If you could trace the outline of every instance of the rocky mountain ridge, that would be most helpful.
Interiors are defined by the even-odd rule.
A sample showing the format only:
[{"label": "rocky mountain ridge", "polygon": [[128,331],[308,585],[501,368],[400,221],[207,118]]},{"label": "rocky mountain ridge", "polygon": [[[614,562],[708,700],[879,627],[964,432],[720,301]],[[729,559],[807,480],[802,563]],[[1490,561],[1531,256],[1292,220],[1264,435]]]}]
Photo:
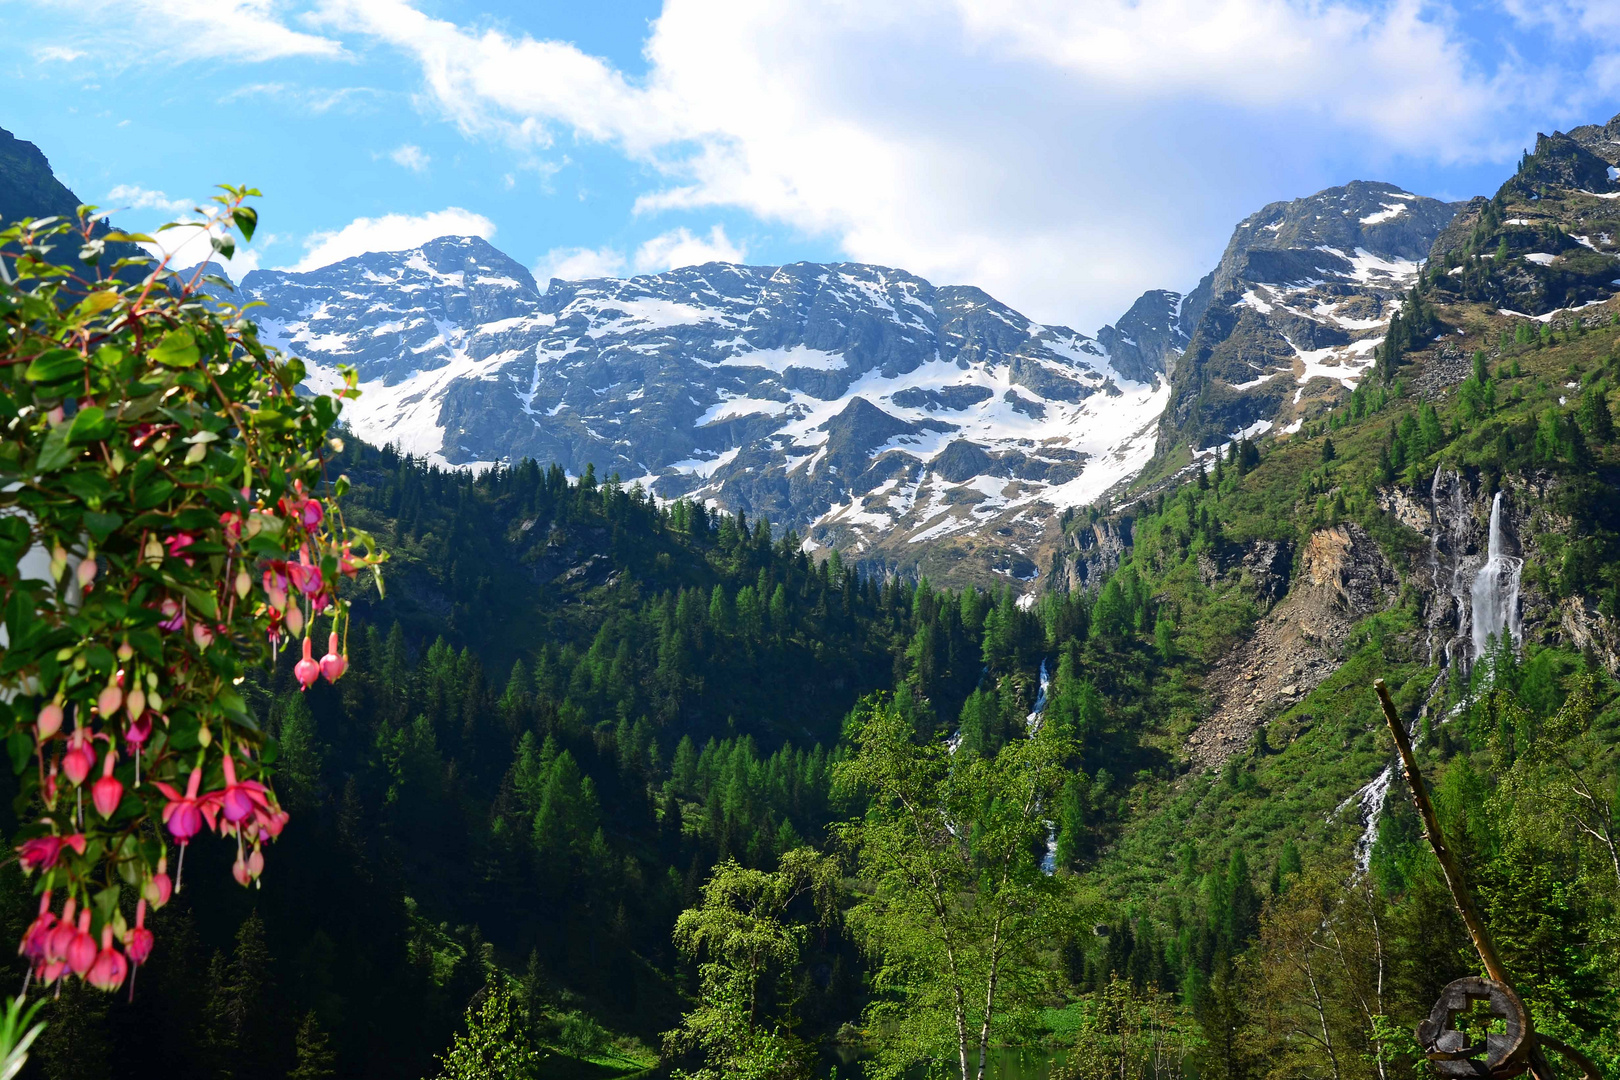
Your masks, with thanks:
[{"label": "rocky mountain ridge", "polygon": [[[340,363],[357,367],[365,395],[344,416],[360,436],[458,467],[531,458],[642,484],[662,498],[694,497],[798,530],[811,545],[837,547],[849,557],[961,579],[991,572],[1026,581],[1036,578],[1035,547],[1054,511],[1084,503],[1137,471],[1151,456],[1168,373],[1183,346],[1177,293],[1155,289],[1097,338],[1031,320],[974,287],[937,286],[903,271],[861,264],[755,267],[716,263],[634,278],[549,283],[543,293],[520,265],[477,237],[444,237],[408,251],[362,255],[309,273],[253,271],[240,291],[265,305],[257,316],[266,339],[306,358],[314,386],[335,378]],[[969,554],[967,574],[952,564]]]}]

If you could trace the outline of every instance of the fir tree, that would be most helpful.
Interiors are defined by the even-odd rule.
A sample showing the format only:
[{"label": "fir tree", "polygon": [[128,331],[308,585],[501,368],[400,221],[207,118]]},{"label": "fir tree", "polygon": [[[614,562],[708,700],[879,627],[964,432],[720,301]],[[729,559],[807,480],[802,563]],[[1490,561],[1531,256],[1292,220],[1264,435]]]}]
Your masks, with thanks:
[{"label": "fir tree", "polygon": [[311,1011],[306,1013],[300,1024],[295,1040],[295,1066],[287,1075],[287,1080],[329,1080],[336,1076],[336,1058],[329,1045],[328,1037],[321,1028],[315,1013]]}]

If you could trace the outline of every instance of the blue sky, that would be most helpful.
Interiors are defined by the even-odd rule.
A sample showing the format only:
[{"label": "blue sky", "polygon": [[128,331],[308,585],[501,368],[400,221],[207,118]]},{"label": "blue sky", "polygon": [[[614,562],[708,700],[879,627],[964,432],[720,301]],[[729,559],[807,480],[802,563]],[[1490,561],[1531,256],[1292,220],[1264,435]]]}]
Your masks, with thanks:
[{"label": "blue sky", "polygon": [[406,247],[441,232],[477,232],[544,277],[651,272],[715,257],[759,263],[852,258],[906,268],[939,283],[976,284],[1035,318],[1095,331],[1149,287],[1188,289],[1215,262],[1236,221],[1266,203],[1363,177],[1450,199],[1493,191],[1535,134],[1620,113],[1620,0],[1501,0],[1365,3],[1343,0],[617,0],[609,3],[410,0],[0,0],[0,126],[38,144],[81,199],[126,209],[118,219],[145,228],[194,203],[217,181],[250,182],[264,190],[262,238],[231,268],[310,266],[368,249]]}]

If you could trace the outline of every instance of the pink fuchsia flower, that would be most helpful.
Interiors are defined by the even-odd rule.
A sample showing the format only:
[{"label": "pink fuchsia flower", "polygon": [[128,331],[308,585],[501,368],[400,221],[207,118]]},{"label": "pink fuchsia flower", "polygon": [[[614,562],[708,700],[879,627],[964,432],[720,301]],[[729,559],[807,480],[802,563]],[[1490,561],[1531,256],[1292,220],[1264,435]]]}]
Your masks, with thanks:
[{"label": "pink fuchsia flower", "polygon": [[329,634],[328,653],[322,657],[319,663],[321,674],[325,676],[329,682],[335,683],[346,671],[347,663],[346,657],[338,653],[338,633],[334,630]]},{"label": "pink fuchsia flower", "polygon": [[153,728],[152,718],[150,712],[144,712],[129,723],[125,731],[125,741],[134,753],[138,754],[140,750],[149,739]]},{"label": "pink fuchsia flower", "polygon": [[85,558],[79,564],[76,571],[76,578],[81,590],[86,593],[93,589],[93,583],[98,571],[98,565],[94,558]]},{"label": "pink fuchsia flower", "polygon": [[227,511],[220,514],[219,519],[227,539],[233,543],[240,542],[243,524],[241,515],[234,511]]},{"label": "pink fuchsia flower", "polygon": [[123,693],[115,674],[100,692],[97,699],[97,708],[103,717],[111,717],[116,713],[123,703]]},{"label": "pink fuchsia flower", "polygon": [[168,901],[172,895],[173,885],[169,876],[166,872],[166,854],[160,857],[158,871],[149,877],[142,887],[142,902],[150,902],[153,909],[161,909]]},{"label": "pink fuchsia flower", "polygon": [[147,908],[146,900],[143,898],[137,902],[135,926],[127,932],[125,943],[125,949],[130,963],[137,966],[145,963],[150,956],[155,944],[153,933],[143,926]]},{"label": "pink fuchsia flower", "polygon": [[322,575],[319,567],[308,563],[307,551],[300,551],[300,562],[288,562],[287,567],[287,577],[293,587],[306,596],[313,596],[322,590]]},{"label": "pink fuchsia flower", "polygon": [[310,498],[303,503],[299,513],[300,519],[305,528],[312,530],[320,524],[324,517],[324,512],[319,502],[314,498]]},{"label": "pink fuchsia flower", "polygon": [[41,966],[45,962],[49,937],[57,923],[56,916],[50,909],[52,894],[47,891],[41,894],[38,914],[25,933],[19,947],[19,954],[27,958],[32,965]]},{"label": "pink fuchsia flower", "polygon": [[194,565],[194,559],[184,553],[197,541],[197,537],[189,532],[180,532],[166,537],[163,542],[170,557],[182,559],[188,567]]},{"label": "pink fuchsia flower", "polygon": [[189,777],[186,793],[182,795],[172,786],[160,781],[153,782],[169,800],[162,811],[162,820],[178,843],[183,847],[203,828],[205,813],[211,820],[212,814],[209,796],[198,797],[203,771],[199,768],[192,771]]},{"label": "pink fuchsia flower", "polygon": [[122,799],[124,789],[123,784],[112,774],[116,764],[116,749],[109,748],[104,760],[102,776],[92,784],[92,800],[97,810],[105,818],[111,818],[116,811]]},{"label": "pink fuchsia flower", "polygon": [[223,763],[226,786],[221,794],[223,815],[228,823],[235,825],[258,813],[270,811],[264,784],[254,780],[238,781],[234,758],[226,753]]},{"label": "pink fuchsia flower", "polygon": [[69,966],[74,973],[82,977],[90,970],[97,958],[97,951],[94,939],[90,933],[92,912],[87,908],[80,912],[77,926],[65,952],[65,957]]},{"label": "pink fuchsia flower", "polygon": [[206,649],[213,643],[214,633],[212,629],[202,622],[195,622],[192,628],[192,639],[199,649]]},{"label": "pink fuchsia flower", "polygon": [[79,727],[69,736],[68,745],[62,760],[62,770],[76,787],[88,777],[95,764],[95,754],[91,745],[92,737],[87,728]]},{"label": "pink fuchsia flower", "polygon": [[41,708],[36,721],[36,730],[39,741],[43,742],[53,737],[62,727],[64,720],[64,711],[61,705],[55,702],[50,702]]},{"label": "pink fuchsia flower", "polygon": [[171,598],[165,598],[160,605],[160,611],[164,617],[159,624],[160,629],[171,632],[182,629],[185,623],[184,610],[181,604]]},{"label": "pink fuchsia flower", "polygon": [[303,657],[295,666],[294,673],[303,690],[307,690],[319,677],[321,673],[320,665],[315,661],[312,655],[312,643],[310,638],[306,636],[303,640]]},{"label": "pink fuchsia flower", "polygon": [[129,971],[129,964],[124,955],[115,948],[113,942],[113,929],[110,924],[103,927],[101,948],[85,975],[86,980],[93,986],[104,991],[116,990],[122,985]]},{"label": "pink fuchsia flower", "polygon": [[54,869],[64,848],[70,848],[78,854],[83,855],[86,845],[84,834],[74,834],[67,837],[47,836],[30,839],[18,848],[20,862],[25,872]]},{"label": "pink fuchsia flower", "polygon": [[262,583],[271,607],[278,612],[285,610],[287,603],[287,590],[288,580],[284,571],[287,565],[278,561],[273,563],[262,573]]},{"label": "pink fuchsia flower", "polygon": [[69,848],[82,856],[87,845],[84,834],[74,834],[67,837],[50,836],[38,837],[24,842],[18,849],[20,863],[26,872],[37,870],[50,870],[55,867],[64,848]]}]

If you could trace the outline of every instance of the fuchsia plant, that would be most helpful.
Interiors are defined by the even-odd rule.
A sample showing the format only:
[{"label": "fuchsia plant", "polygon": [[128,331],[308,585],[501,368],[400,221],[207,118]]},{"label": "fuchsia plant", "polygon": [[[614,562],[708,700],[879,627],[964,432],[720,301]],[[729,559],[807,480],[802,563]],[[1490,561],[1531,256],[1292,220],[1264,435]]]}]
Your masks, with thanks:
[{"label": "fuchsia plant", "polygon": [[[150,237],[97,233],[88,206],[77,222],[46,219],[0,231],[0,733],[32,811],[15,852],[40,897],[38,914],[19,944],[36,980],[50,986],[70,973],[105,991],[128,984],[157,945],[145,919],[180,887],[184,850],[206,831],[236,844],[235,880],[249,886],[265,871],[264,849],[288,822],[269,782],[278,746],[258,724],[238,690],[248,670],[301,638],[295,675],[302,688],[343,676],[349,579],[385,560],[367,535],[345,526],[335,501],[348,485],[324,475],[342,400],[358,394],[351,369],[335,394],[299,394],[303,364],[263,346],[242,310],[201,294],[201,270],[186,281],[151,260],[119,259],[103,273],[108,244],[150,241]],[[258,220],[244,188],[227,188],[205,215],[214,250],[229,256],[235,230],[250,238]],[[316,620],[329,620],[326,656],[312,655]],[[173,847],[180,851],[172,882],[167,861]],[[69,250],[77,250],[77,266],[59,265]]]}]

